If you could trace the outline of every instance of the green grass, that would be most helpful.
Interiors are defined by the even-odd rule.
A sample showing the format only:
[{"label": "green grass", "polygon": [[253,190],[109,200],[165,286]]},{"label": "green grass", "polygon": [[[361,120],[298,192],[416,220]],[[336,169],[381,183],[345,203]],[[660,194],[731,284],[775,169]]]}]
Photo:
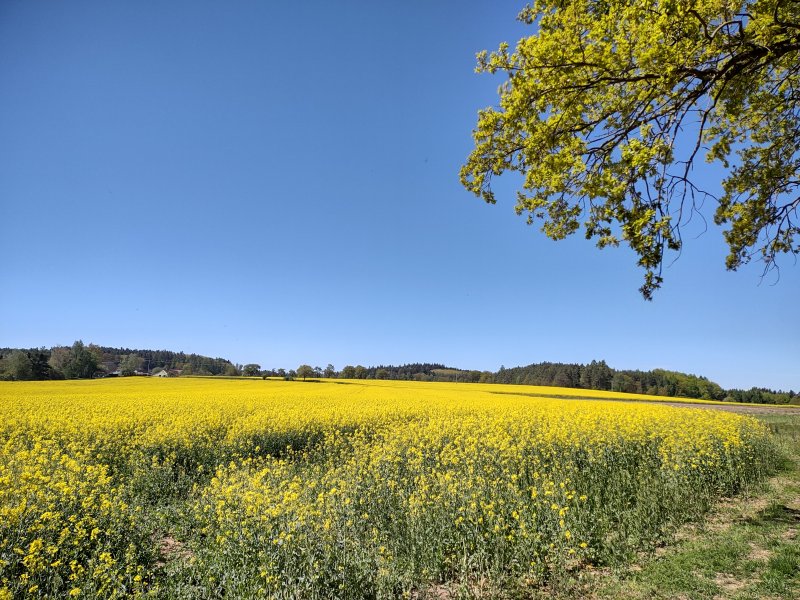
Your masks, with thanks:
[{"label": "green grass", "polygon": [[555,589],[535,592],[526,597],[618,599],[730,599],[735,600],[800,599],[800,416],[766,415],[760,418],[771,427],[783,450],[783,458],[776,476],[739,496],[717,504],[704,521],[686,527],[679,531],[673,543],[630,564],[614,569],[586,570],[561,582]]}]

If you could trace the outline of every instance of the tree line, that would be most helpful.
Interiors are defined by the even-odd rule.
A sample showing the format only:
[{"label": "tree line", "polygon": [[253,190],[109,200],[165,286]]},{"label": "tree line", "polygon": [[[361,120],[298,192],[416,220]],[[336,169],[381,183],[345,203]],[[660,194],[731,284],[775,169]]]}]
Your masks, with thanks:
[{"label": "tree line", "polygon": [[245,374],[267,377],[302,378],[378,379],[474,383],[496,383],[560,387],[641,394],[749,403],[778,404],[800,403],[800,396],[793,391],[785,392],[755,387],[749,390],[726,389],[705,377],[661,369],[645,370],[617,370],[608,366],[605,361],[594,360],[587,364],[546,362],[511,368],[501,367],[497,372],[457,369],[437,363],[415,363],[398,366],[382,365],[369,367],[347,365],[337,372],[330,363],[325,369],[303,365],[294,370],[276,369],[260,371],[260,365],[246,365]]},{"label": "tree line", "polygon": [[587,365],[544,362],[521,367],[502,368],[490,378],[493,383],[518,384],[578,388],[629,393],[738,402],[784,404],[800,402],[800,397],[794,391],[782,392],[761,388],[754,388],[750,390],[726,389],[705,377],[661,369],[647,371],[635,370],[617,370],[610,367],[603,361],[593,361]]},{"label": "tree line", "polygon": [[241,369],[226,359],[164,350],[144,350],[107,347],[84,343],[80,339],[69,346],[60,346],[26,349],[0,348],[0,380],[33,380],[76,379],[113,376],[150,375],[164,370],[173,375],[240,375]]},{"label": "tree line", "polygon": [[547,386],[749,403],[778,404],[800,403],[800,396],[793,391],[786,392],[754,387],[749,390],[725,389],[705,377],[661,369],[646,371],[613,369],[602,360],[586,364],[545,362],[510,368],[501,367],[497,372],[458,369],[439,363],[416,363],[376,366],[346,365],[339,371],[330,363],[325,368],[304,364],[294,369],[277,368],[265,369],[255,363],[240,365],[225,359],[173,351],[102,347],[77,341],[70,347],[61,346],[33,349],[0,348],[0,380],[23,380],[70,379],[113,376],[154,375],[164,370],[171,376],[193,375],[297,379],[332,378],[455,382],[464,383],[496,383]]}]

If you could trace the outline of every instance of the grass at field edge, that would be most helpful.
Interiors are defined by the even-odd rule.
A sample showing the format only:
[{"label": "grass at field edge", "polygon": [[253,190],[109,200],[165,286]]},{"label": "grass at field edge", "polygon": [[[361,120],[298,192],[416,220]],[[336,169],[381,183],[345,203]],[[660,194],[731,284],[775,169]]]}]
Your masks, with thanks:
[{"label": "grass at field edge", "polygon": [[676,534],[674,543],[659,549],[655,554],[643,556],[635,563],[613,570],[584,570],[546,590],[522,591],[506,596],[510,598],[556,599],[589,598],[598,600],[625,599],[747,600],[780,599],[791,600],[800,597],[800,416],[764,415],[759,418],[770,426],[783,449],[784,459],[776,475],[739,496],[719,501],[704,521],[685,526]]}]

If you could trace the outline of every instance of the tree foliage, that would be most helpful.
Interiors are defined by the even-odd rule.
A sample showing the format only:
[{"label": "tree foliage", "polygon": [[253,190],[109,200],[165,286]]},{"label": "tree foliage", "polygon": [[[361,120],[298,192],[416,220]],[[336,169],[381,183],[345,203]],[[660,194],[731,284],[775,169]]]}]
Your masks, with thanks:
[{"label": "tree foliage", "polygon": [[123,355],[119,365],[119,370],[123,376],[129,376],[133,375],[142,368],[144,361],[141,357],[134,353]]},{"label": "tree foliage", "polygon": [[499,383],[565,387],[615,391],[631,393],[722,400],[726,398],[726,392],[717,384],[701,376],[659,369],[649,371],[631,370],[617,370],[609,367],[604,360],[598,361],[593,360],[589,365],[546,362],[511,368],[502,368],[492,376],[491,382]]},{"label": "tree foliage", "polygon": [[24,359],[18,357],[14,359],[15,376],[7,373],[5,365],[13,352],[22,351],[30,362],[32,370],[30,379],[39,380],[104,376],[119,370],[125,375],[131,375],[145,367],[153,374],[161,370],[177,370],[186,375],[202,375],[239,374],[235,366],[227,359],[163,350],[133,350],[126,348],[101,347],[93,344],[84,345],[80,340],[71,346],[56,346],[49,349],[45,348],[22,349],[0,348],[0,377],[13,378],[27,377],[28,371],[23,367],[20,372],[16,365],[26,363]]},{"label": "tree foliage", "polygon": [[[478,72],[504,72],[508,77],[499,90],[499,107],[482,109],[474,135],[475,147],[461,171],[462,184],[489,203],[495,202],[491,178],[508,171],[520,172],[524,178],[516,203],[517,214],[527,213],[528,223],[541,222],[543,233],[558,241],[584,227],[586,236],[602,248],[624,242],[635,252],[645,273],[641,291],[648,300],[661,283],[665,252],[682,248],[681,228],[705,200],[715,203],[714,221],[722,227],[729,250],[725,266],[733,270],[755,257],[764,261],[765,269],[775,268],[778,254],[800,252],[797,215],[800,198],[800,1],[791,0],[538,0],[521,12],[518,19],[536,28],[534,35],[520,40],[513,51],[503,43],[496,52],[478,54]],[[693,170],[701,157],[721,165],[727,173],[718,191],[698,181]]]},{"label": "tree foliage", "polygon": [[303,364],[298,367],[296,372],[296,376],[300,377],[304,380],[309,377],[313,377],[315,374],[314,369],[309,365]]},{"label": "tree foliage", "polygon": [[249,377],[258,376],[261,371],[261,366],[255,363],[251,363],[245,365],[242,370],[242,375]]},{"label": "tree foliage", "polygon": [[75,342],[70,349],[66,362],[63,367],[63,373],[65,377],[69,379],[92,378],[98,370],[98,366],[96,356],[80,340]]},{"label": "tree foliage", "polygon": [[29,380],[34,379],[34,371],[32,362],[27,353],[20,350],[15,350],[7,357],[0,361],[0,374],[3,378],[13,380]]}]

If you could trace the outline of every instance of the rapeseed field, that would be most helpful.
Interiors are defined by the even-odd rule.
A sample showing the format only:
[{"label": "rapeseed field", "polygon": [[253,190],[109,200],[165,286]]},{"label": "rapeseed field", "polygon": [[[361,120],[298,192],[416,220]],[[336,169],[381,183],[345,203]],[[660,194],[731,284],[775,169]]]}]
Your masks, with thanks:
[{"label": "rapeseed field", "polygon": [[678,524],[701,514],[717,496],[732,494],[765,474],[776,457],[768,433],[756,420],[738,415],[639,403],[540,397],[575,395],[576,390],[520,386],[371,381],[294,381],[129,378],[112,380],[44,382],[0,382],[0,599],[85,597],[240,598],[371,598],[422,597],[430,590],[484,580],[534,586],[588,565],[611,564],[660,544]]}]

